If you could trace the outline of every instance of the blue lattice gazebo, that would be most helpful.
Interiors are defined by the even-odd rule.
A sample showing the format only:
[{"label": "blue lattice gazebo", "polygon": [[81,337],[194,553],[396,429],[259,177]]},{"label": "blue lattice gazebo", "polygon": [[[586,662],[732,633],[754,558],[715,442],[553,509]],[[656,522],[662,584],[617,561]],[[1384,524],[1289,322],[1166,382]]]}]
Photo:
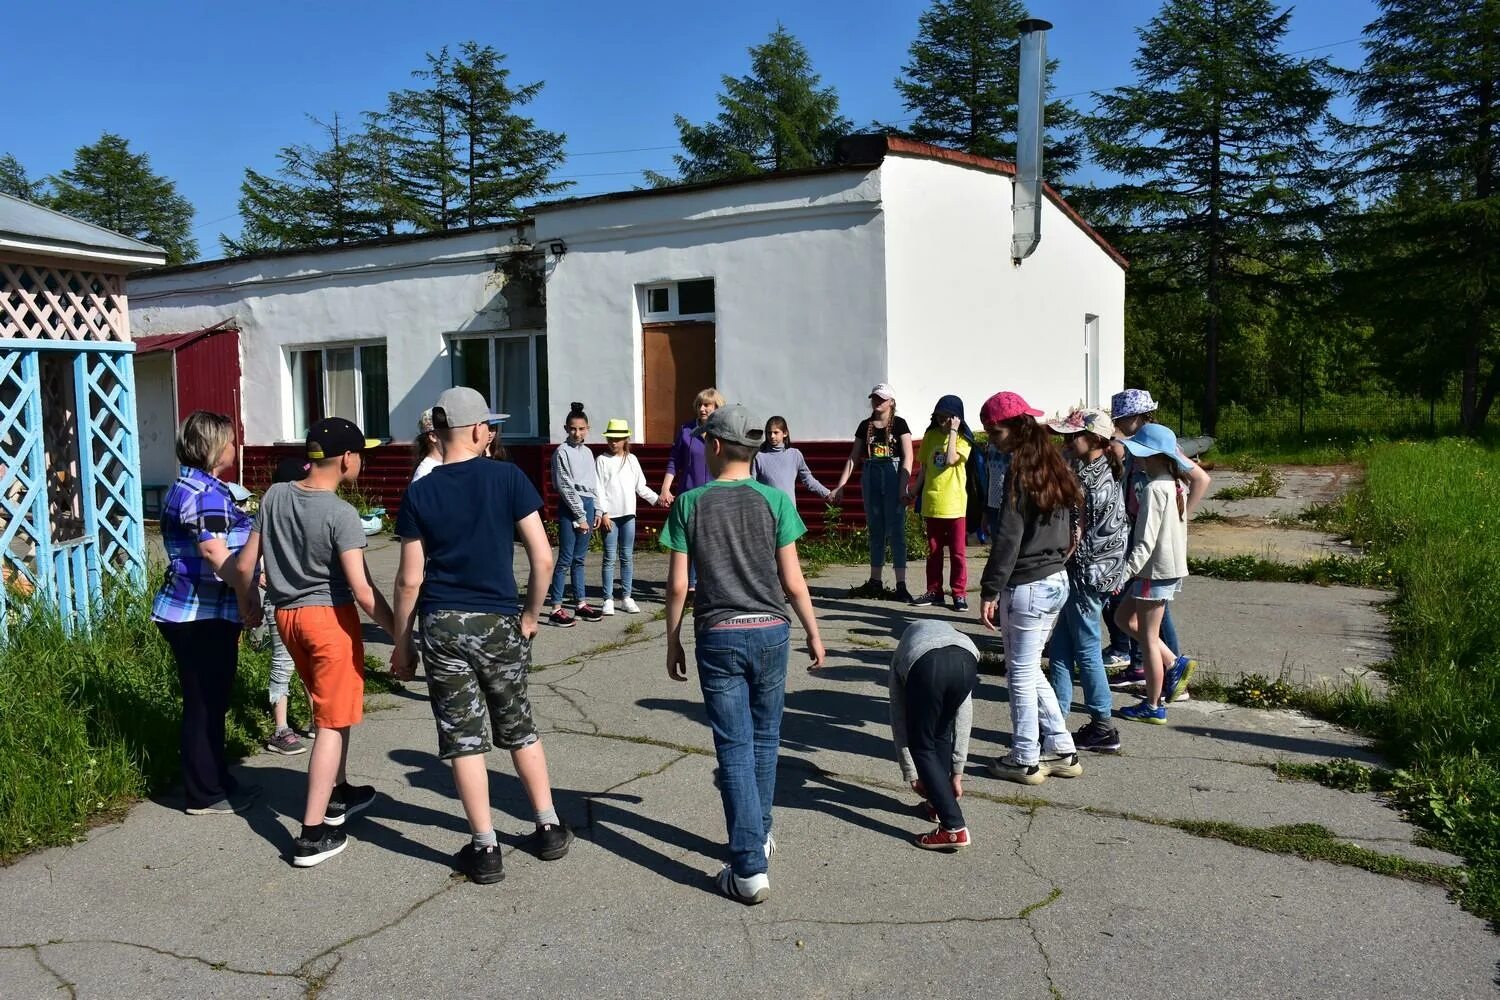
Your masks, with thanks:
[{"label": "blue lattice gazebo", "polygon": [[143,581],[145,562],[133,365],[125,288],[127,271],[166,262],[161,249],[0,193],[0,641],[5,636],[14,596],[36,592],[52,598],[69,626],[86,621],[107,576],[122,575]]}]

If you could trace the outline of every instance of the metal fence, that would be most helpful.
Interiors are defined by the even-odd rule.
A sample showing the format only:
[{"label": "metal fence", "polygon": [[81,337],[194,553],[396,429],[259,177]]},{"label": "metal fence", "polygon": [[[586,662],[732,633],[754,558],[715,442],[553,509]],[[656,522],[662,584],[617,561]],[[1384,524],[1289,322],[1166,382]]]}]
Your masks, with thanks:
[{"label": "metal fence", "polygon": [[[1215,437],[1219,448],[1287,448],[1325,445],[1336,448],[1383,440],[1427,439],[1460,433],[1460,408],[1457,393],[1434,399],[1402,395],[1370,394],[1267,399],[1252,406],[1237,402],[1221,405]],[[1169,385],[1156,394],[1159,404],[1158,419],[1182,435],[1193,436],[1206,433],[1198,399]]]}]

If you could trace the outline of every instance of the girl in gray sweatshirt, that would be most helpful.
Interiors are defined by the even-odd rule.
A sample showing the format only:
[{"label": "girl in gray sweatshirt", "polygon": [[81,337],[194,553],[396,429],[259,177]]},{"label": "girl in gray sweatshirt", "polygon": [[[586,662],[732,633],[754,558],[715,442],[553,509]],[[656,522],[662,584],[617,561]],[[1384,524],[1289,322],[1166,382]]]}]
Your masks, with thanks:
[{"label": "girl in gray sweatshirt", "polygon": [[757,481],[782,491],[795,501],[795,488],[798,481],[822,499],[828,500],[832,493],[813,476],[801,451],[791,446],[787,422],[780,416],[773,416],[767,423],[765,429],[766,442],[752,462],[752,475]]}]

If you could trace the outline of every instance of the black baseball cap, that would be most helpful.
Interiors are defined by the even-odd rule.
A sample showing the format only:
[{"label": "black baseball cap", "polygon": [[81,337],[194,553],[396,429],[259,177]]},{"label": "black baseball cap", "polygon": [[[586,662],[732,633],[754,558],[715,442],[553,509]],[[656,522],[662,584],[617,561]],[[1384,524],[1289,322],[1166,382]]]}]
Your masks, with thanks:
[{"label": "black baseball cap", "polygon": [[339,456],[351,452],[361,453],[382,443],[377,439],[367,438],[359,427],[351,421],[337,416],[319,420],[309,431],[306,439],[307,457],[315,461]]},{"label": "black baseball cap", "polygon": [[309,462],[308,458],[288,457],[280,460],[273,470],[271,482],[275,484],[300,481],[305,478],[309,470]]}]

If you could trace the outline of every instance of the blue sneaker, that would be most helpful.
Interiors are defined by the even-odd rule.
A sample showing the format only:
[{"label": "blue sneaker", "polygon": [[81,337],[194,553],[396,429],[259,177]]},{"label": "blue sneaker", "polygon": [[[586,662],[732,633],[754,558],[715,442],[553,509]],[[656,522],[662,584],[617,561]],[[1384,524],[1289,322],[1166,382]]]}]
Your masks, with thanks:
[{"label": "blue sneaker", "polygon": [[1175,660],[1173,666],[1165,673],[1163,688],[1165,702],[1177,701],[1185,691],[1188,682],[1197,667],[1196,661],[1183,654]]},{"label": "blue sneaker", "polygon": [[1159,725],[1165,724],[1167,717],[1167,709],[1165,704],[1151,706],[1144,700],[1137,705],[1124,708],[1119,711],[1120,717],[1131,720]]}]

